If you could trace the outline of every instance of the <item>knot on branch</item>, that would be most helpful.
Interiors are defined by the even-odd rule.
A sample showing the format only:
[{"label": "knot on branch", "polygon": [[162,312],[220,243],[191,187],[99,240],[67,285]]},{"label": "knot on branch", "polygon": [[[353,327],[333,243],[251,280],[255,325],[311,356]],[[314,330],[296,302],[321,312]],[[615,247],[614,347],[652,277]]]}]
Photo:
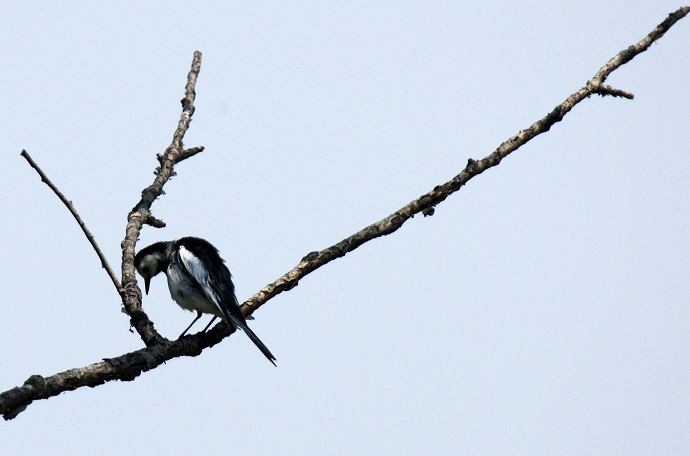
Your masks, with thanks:
[{"label": "knot on branch", "polygon": [[45,388],[46,384],[45,378],[43,376],[39,375],[32,375],[24,382],[24,386],[33,387],[40,389],[41,389]]},{"label": "knot on branch", "polygon": [[183,111],[187,111],[188,112],[190,116],[194,113],[194,110],[193,99],[192,99],[188,97],[185,97],[181,99],[181,103],[183,108]]},{"label": "knot on branch", "polygon": [[151,203],[158,197],[159,193],[155,186],[151,185],[151,186],[147,187],[143,190],[141,194],[142,196],[142,200],[146,201]]},{"label": "knot on branch", "polygon": [[282,278],[284,279],[282,283],[277,284],[275,288],[279,292],[287,291],[292,289],[298,285],[299,281],[295,279],[290,279],[285,276]]},{"label": "knot on branch", "polygon": [[307,263],[313,261],[317,259],[319,255],[319,251],[312,251],[305,256],[301,259],[300,263]]},{"label": "knot on branch", "polygon": [[620,57],[621,61],[620,65],[622,65],[633,59],[637,54],[638,53],[637,49],[635,45],[630,45],[626,50],[622,51],[621,50]]},{"label": "knot on branch", "polygon": [[424,217],[430,216],[434,215],[435,211],[435,207],[434,209],[433,205],[422,210],[422,213]]},{"label": "knot on branch", "polygon": [[544,119],[545,123],[550,126],[552,124],[558,122],[562,120],[564,115],[563,110],[563,106],[559,105],[550,112],[547,115]]},{"label": "knot on branch", "polygon": [[467,172],[472,172],[476,171],[477,165],[478,167],[478,162],[475,160],[471,158],[468,158],[467,164],[465,170],[469,171]]},{"label": "knot on branch", "polygon": [[346,239],[334,245],[334,247],[341,253],[337,256],[343,256],[351,250],[351,246],[349,241]]}]

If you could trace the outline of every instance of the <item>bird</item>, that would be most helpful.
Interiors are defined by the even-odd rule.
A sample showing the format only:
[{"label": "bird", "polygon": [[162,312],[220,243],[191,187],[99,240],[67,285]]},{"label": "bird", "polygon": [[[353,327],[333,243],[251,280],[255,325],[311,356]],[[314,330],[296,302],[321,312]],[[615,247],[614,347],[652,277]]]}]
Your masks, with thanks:
[{"label": "bird", "polygon": [[248,326],[237,300],[231,274],[217,248],[207,241],[196,237],[184,237],[173,241],[156,242],[140,250],[135,257],[135,267],[144,280],[146,294],[148,294],[151,279],[162,271],[166,274],[169,289],[172,299],[183,309],[197,312],[197,316],[180,336],[181,339],[197,320],[205,313],[215,315],[204,331],[219,317],[234,327],[239,327],[275,366],[276,358]]}]

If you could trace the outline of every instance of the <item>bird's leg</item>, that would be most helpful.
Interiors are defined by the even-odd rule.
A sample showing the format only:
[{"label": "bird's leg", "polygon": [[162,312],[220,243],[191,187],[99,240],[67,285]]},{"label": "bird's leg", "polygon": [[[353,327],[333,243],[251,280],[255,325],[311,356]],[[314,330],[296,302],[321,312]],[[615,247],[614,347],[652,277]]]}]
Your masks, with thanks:
[{"label": "bird's leg", "polygon": [[187,332],[193,325],[197,320],[201,318],[202,314],[202,312],[200,311],[198,311],[197,316],[192,322],[183,332],[179,337],[178,339],[183,337]]},{"label": "bird's leg", "polygon": [[209,323],[204,329],[202,332],[206,332],[211,325],[215,320],[218,317],[214,315],[210,322]]}]

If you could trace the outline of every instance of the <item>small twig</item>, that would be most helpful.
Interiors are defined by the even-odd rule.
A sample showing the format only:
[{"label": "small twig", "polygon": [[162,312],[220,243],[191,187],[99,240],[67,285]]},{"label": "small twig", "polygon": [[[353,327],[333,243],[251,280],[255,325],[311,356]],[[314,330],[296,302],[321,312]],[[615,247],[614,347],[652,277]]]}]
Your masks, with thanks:
[{"label": "small twig", "polygon": [[602,84],[597,86],[592,85],[591,92],[603,96],[609,95],[615,97],[620,97],[630,99],[634,99],[634,94],[618,89],[612,87],[607,85]]},{"label": "small twig", "polygon": [[119,294],[124,298],[124,291],[118,279],[97,243],[94,237],[85,224],[74,207],[71,201],[69,201],[44,173],[25,150],[20,153],[37,172],[41,178],[67,207],[74,217],[89,241],[101,261],[102,266],[106,271],[116,288]]},{"label": "small twig", "polygon": [[203,151],[206,148],[203,146],[200,146],[192,148],[183,150],[180,155],[178,162],[191,157]]},{"label": "small twig", "polygon": [[156,218],[149,214],[147,218],[144,223],[148,225],[152,226],[156,228],[162,228],[166,227],[166,223],[165,222],[161,220]]}]

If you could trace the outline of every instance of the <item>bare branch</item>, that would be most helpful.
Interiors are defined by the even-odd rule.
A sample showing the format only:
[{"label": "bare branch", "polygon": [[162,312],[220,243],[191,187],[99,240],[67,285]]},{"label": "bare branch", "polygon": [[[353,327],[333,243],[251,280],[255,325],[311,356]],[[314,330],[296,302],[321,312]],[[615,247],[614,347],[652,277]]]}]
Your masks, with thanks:
[{"label": "bare branch", "polygon": [[[146,344],[145,348],[79,369],[73,369],[48,377],[32,376],[21,386],[0,394],[0,411],[6,419],[12,419],[36,399],[43,399],[84,386],[95,386],[114,379],[128,381],[174,357],[199,355],[203,349],[213,346],[235,331],[223,322],[205,333],[200,333],[171,342],[157,334],[141,307],[141,294],[134,277],[134,247],[142,224],[152,217],[149,212],[151,204],[162,192],[162,187],[172,174],[173,165],[191,155],[182,150],[182,139],[193,114],[194,86],[200,63],[200,55],[197,51],[188,80],[187,95],[183,100],[183,114],[171,145],[161,158],[161,165],[153,185],[142,191],[142,199],[128,216],[127,235],[123,243],[123,283],[126,293],[125,305],[133,324]],[[465,169],[448,182],[433,189],[384,219],[369,226],[338,243],[320,252],[313,252],[304,257],[297,266],[276,281],[266,286],[243,305],[243,312],[248,315],[274,296],[297,285],[301,278],[331,261],[344,255],[372,239],[393,233],[416,214],[433,215],[434,207],[465,185],[471,178],[500,163],[502,159],[536,136],[548,130],[565,116],[576,104],[595,93],[623,96],[625,92],[601,85],[610,73],[648,48],[653,41],[659,38],[677,21],[690,11],[690,7],[685,7],[672,14],[641,42],[620,53],[604,66],[587,85],[569,97],[540,120],[503,143],[491,154],[479,161],[469,159]]]},{"label": "bare branch", "polygon": [[375,238],[393,233],[417,213],[424,212],[424,216],[433,214],[433,207],[458,190],[472,178],[490,168],[498,165],[502,159],[538,135],[547,131],[558,122],[577,104],[594,93],[613,95],[632,99],[634,95],[602,84],[611,72],[647,49],[654,41],[658,39],[678,20],[688,14],[690,7],[684,7],[673,13],[640,42],[619,53],[604,66],[599,71],[587,85],[566,99],[543,118],[501,144],[493,153],[478,161],[471,159],[463,171],[445,184],[436,187],[382,220],[367,227],[336,244],[319,252],[312,252],[303,258],[297,266],[274,282],[265,287],[244,303],[243,308],[244,314],[250,314],[266,302],[280,293],[296,286],[301,278],[333,260],[340,257]]},{"label": "bare branch", "polygon": [[205,349],[217,344],[234,331],[227,325],[218,325],[210,331],[189,336],[172,342],[163,338],[154,345],[81,368],[71,369],[46,378],[36,374],[28,378],[22,386],[14,388],[0,394],[0,412],[6,420],[12,419],[24,410],[33,400],[44,399],[85,386],[94,387],[112,380],[132,381],[143,372],[153,369],[173,358],[184,356],[197,356]]},{"label": "bare branch", "polygon": [[102,266],[106,271],[120,295],[124,297],[124,291],[118,279],[92,234],[83,221],[74,207],[71,201],[69,201],[44,173],[25,150],[20,153],[37,172],[41,178],[65,205],[72,214],[94,249],[100,260]]},{"label": "bare branch", "polygon": [[679,20],[686,16],[690,10],[687,6],[679,9],[671,14],[649,34],[639,42],[620,52],[601,68],[590,83],[597,86],[602,84],[614,70],[633,59],[637,55],[647,50],[655,41],[659,39]]},{"label": "bare branch", "polygon": [[143,190],[141,199],[128,215],[128,220],[125,237],[121,244],[123,252],[122,263],[122,270],[123,286],[125,293],[123,301],[126,313],[130,316],[131,324],[140,335],[146,345],[150,346],[160,341],[163,337],[154,329],[153,324],[144,311],[141,304],[141,291],[138,287],[135,276],[134,259],[134,249],[142,226],[146,223],[159,228],[165,226],[164,222],[153,217],[149,211],[154,200],[163,193],[163,185],[174,175],[173,166],[179,162],[202,151],[204,147],[198,147],[183,151],[183,138],[189,126],[194,111],[195,87],[201,63],[201,52],[195,51],[194,56],[185,91],[185,96],[181,101],[183,110],[171,144],[166,150],[164,154],[158,156],[160,165],[156,172],[156,177],[152,185]]}]

